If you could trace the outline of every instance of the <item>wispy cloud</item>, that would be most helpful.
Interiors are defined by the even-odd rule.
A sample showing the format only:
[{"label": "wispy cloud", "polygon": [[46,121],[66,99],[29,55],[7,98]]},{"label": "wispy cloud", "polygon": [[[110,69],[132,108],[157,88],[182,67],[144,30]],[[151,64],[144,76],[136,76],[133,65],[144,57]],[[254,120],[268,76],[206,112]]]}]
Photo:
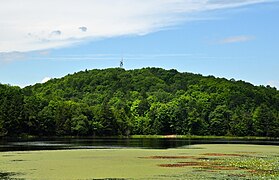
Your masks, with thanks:
[{"label": "wispy cloud", "polygon": [[279,91],[279,79],[278,81],[272,80],[268,82],[267,85],[269,85],[269,86],[277,88]]},{"label": "wispy cloud", "polygon": [[42,79],[41,83],[44,83],[52,79],[50,77],[46,77]]},{"label": "wispy cloud", "polygon": [[[138,54],[137,53],[131,54],[119,54],[115,53],[117,54],[80,54],[74,55],[76,54],[59,55],[37,56],[30,56],[29,59],[32,60],[40,60],[61,61],[92,61],[105,60],[110,61],[110,60],[114,61],[118,59],[119,60],[123,58],[125,60],[123,61],[144,60],[142,61],[148,60],[146,61],[153,60],[159,60],[166,59],[170,60],[174,58],[177,59],[191,61],[195,60],[206,61],[217,61],[221,59],[223,60],[242,59],[243,59],[243,57],[231,56],[211,56],[206,54],[198,53],[160,53]],[[252,57],[245,57],[245,59],[249,59]]]},{"label": "wispy cloud", "polygon": [[255,37],[246,35],[241,35],[243,36],[234,36],[225,38],[219,41],[219,43],[224,44],[236,43],[241,42],[245,42],[250,41],[254,39],[255,39]]},{"label": "wispy cloud", "polygon": [[48,50],[44,50],[42,51],[38,51],[37,54],[44,56],[46,56],[50,55],[51,52]]},{"label": "wispy cloud", "polygon": [[273,0],[235,0],[231,1],[225,0],[201,0],[197,1],[191,0],[99,0],[39,0],[10,0],[6,1],[2,0],[0,4],[0,52],[29,51],[40,50],[68,46],[73,44],[98,38],[106,38],[125,35],[141,35],[160,30],[167,27],[176,25],[182,22],[191,21],[204,17],[196,17],[198,14],[213,10],[220,10],[230,8],[234,8],[259,3],[269,2]]},{"label": "wispy cloud", "polygon": [[26,54],[21,52],[15,51],[13,52],[5,52],[1,53],[0,51],[0,63],[8,63],[15,60],[20,60],[25,58],[26,56]]}]

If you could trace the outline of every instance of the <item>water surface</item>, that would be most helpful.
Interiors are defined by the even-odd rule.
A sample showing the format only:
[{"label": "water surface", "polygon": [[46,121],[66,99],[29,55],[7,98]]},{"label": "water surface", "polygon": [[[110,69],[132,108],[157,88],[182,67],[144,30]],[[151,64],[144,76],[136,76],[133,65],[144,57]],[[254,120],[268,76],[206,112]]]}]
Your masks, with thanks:
[{"label": "water surface", "polygon": [[174,138],[28,138],[24,139],[10,138],[0,139],[0,151],[16,151],[39,150],[51,150],[74,149],[109,149],[132,148],[159,149],[178,148],[186,148],[190,145],[201,144],[246,144],[269,145],[279,145],[279,140],[258,140],[220,139],[196,139]]}]

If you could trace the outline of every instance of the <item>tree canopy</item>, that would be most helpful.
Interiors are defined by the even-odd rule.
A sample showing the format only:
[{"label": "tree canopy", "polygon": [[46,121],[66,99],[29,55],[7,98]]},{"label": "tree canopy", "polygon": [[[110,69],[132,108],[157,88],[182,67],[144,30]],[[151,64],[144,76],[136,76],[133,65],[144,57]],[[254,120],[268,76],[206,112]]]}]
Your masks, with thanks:
[{"label": "tree canopy", "polygon": [[125,70],[121,68],[113,68],[101,70],[87,70],[72,74],[59,79],[53,79],[43,84],[38,84],[22,88],[0,84],[0,136],[9,136],[25,134],[43,136],[62,136],[66,135],[83,136],[103,136],[141,134],[143,135],[152,134],[208,135],[253,136],[260,136],[279,137],[279,91],[275,88],[260,86],[255,86],[249,83],[210,76],[205,76],[189,73],[181,73],[176,70],[166,70],[159,68],[147,68],[132,70]]}]

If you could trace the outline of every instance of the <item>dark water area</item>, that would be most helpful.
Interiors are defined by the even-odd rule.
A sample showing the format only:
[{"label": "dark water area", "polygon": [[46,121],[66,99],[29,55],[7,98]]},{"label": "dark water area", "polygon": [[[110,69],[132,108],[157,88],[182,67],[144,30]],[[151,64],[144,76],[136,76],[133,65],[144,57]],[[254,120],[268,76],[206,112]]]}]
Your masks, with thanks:
[{"label": "dark water area", "polygon": [[41,150],[52,150],[75,149],[111,149],[132,148],[155,149],[181,148],[186,148],[190,145],[201,144],[244,144],[267,145],[274,145],[279,146],[279,140],[253,140],[231,139],[196,139],[174,138],[25,138],[27,139],[19,138],[21,139],[13,138],[6,138],[4,139],[0,139],[0,152],[9,151],[18,151]]}]

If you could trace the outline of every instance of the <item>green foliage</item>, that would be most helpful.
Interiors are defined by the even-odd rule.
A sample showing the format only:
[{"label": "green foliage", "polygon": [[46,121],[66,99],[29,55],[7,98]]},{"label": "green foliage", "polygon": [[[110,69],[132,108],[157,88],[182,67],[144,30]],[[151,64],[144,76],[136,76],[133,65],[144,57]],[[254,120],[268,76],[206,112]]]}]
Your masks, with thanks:
[{"label": "green foliage", "polygon": [[[276,120],[276,117],[273,112],[267,105],[263,104],[256,108],[253,114],[253,118],[257,135],[262,136],[277,136],[279,135],[279,131],[278,126],[279,128],[278,118],[278,116]],[[278,114],[278,111],[277,112]]]},{"label": "green foliage", "polygon": [[166,70],[158,68],[147,68],[127,71],[119,68],[113,69],[83,71],[59,79],[53,79],[43,84],[37,84],[23,89],[6,85],[0,85],[0,136],[6,136],[24,134],[44,136],[61,135],[89,136],[93,135],[106,136],[104,135],[161,134],[199,135],[264,136],[279,137],[279,92],[274,88],[261,86],[257,87],[242,81],[228,80],[211,76],[206,77],[189,73],[180,73],[175,70]]},{"label": "green foliage", "polygon": [[15,135],[21,132],[22,131],[21,126],[22,128],[22,121],[23,101],[23,95],[20,88],[18,87],[13,87],[6,85],[1,85],[0,83],[0,136],[11,135]]},{"label": "green foliage", "polygon": [[231,112],[228,108],[227,106],[223,105],[218,105],[215,109],[215,110],[211,112],[209,116],[210,122],[210,134],[214,135],[223,136],[228,134],[229,127],[229,123],[231,118]]}]

